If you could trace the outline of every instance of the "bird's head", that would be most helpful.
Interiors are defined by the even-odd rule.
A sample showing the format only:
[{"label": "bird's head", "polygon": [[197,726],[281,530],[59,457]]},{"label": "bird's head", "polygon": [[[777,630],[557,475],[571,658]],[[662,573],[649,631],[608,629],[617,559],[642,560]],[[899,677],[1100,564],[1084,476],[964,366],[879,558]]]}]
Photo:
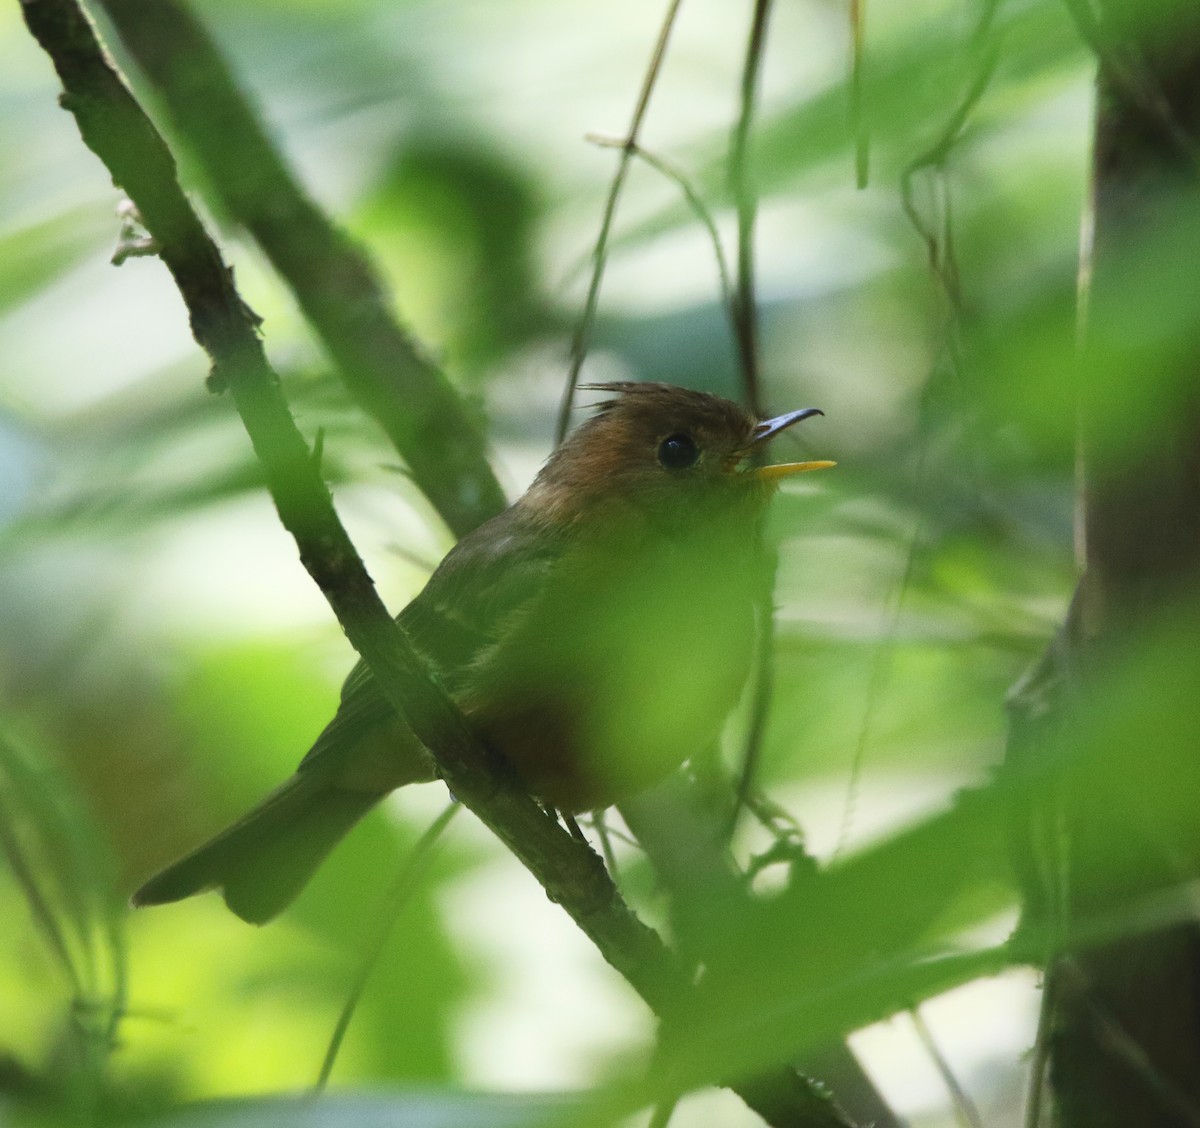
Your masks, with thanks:
[{"label": "bird's head", "polygon": [[580,515],[609,507],[634,507],[656,524],[675,524],[729,509],[756,511],[784,477],[834,465],[826,460],[757,466],[751,456],[772,437],[800,420],[822,413],[810,407],[760,422],[728,399],[667,384],[621,382],[587,386],[611,394],[548,460],[524,500],[553,523],[570,522]]}]

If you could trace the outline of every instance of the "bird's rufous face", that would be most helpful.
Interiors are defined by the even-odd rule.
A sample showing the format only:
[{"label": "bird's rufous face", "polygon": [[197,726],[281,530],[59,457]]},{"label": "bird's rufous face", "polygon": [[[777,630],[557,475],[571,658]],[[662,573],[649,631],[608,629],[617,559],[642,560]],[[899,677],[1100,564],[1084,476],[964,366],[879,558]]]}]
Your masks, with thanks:
[{"label": "bird's rufous face", "polygon": [[754,505],[765,501],[774,482],[798,472],[830,466],[829,462],[791,463],[773,466],[750,466],[751,455],[775,434],[817,411],[808,409],[760,422],[729,400],[664,384],[597,384],[596,389],[617,394],[599,407],[597,414],[578,429],[548,463],[535,488],[546,502],[571,499],[582,508],[598,504],[632,503],[644,512],[685,518],[695,509],[718,510],[726,506]]}]

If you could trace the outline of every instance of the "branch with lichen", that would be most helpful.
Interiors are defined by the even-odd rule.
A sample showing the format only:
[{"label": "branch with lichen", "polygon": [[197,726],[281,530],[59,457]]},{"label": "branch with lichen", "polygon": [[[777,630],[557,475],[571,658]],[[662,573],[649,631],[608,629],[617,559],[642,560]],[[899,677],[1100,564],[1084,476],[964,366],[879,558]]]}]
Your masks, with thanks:
[{"label": "branch with lichen", "polygon": [[[62,104],[74,115],[83,138],[135,205],[184,299],[194,337],[209,356],[216,381],[229,390],[260,462],[281,521],[296,542],[302,562],[325,596],[355,649],[361,654],[388,700],[432,753],[448,786],[509,848],[658,1015],[689,991],[687,976],[659,937],[628,908],[597,855],[545,814],[501,762],[488,755],[437,680],[417,657],[379,598],[372,581],[338,517],[315,458],[297,429],[257,331],[257,320],[239,296],[228,267],[181,190],[170,150],[102,52],[92,27],[75,0],[21,0],[27,26],[53,62],[64,89]],[[731,1086],[770,1124],[782,1128],[845,1128],[847,1123],[824,1093],[788,1068],[781,1068]]]}]

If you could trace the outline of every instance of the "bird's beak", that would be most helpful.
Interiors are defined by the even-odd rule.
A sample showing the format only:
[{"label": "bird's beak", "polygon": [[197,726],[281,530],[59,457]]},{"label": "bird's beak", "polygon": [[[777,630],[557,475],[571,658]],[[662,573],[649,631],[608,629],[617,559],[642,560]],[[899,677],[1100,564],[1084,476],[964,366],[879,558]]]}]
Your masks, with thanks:
[{"label": "bird's beak", "polygon": [[[790,412],[758,423],[752,433],[751,448],[752,450],[794,424],[811,416],[824,414],[820,409],[806,408]],[[837,464],[833,461],[817,460],[761,466],[749,471],[756,479],[764,481],[775,481],[808,471],[830,468]]]}]

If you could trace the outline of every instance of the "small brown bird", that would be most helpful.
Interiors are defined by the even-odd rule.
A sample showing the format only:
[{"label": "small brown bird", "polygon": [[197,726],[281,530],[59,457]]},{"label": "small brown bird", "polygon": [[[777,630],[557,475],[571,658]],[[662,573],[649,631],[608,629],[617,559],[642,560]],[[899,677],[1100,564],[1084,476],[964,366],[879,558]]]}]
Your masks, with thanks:
[{"label": "small brown bird", "polygon": [[[809,408],[759,422],[729,400],[660,383],[615,383],[594,386],[613,395],[549,459],[523,498],[459,542],[397,619],[414,648],[435,670],[484,743],[508,759],[532,794],[567,814],[606,807],[652,785],[716,738],[745,681],[752,657],[755,600],[764,581],[757,526],[777,480],[833,463],[812,461],[750,468],[749,457],[781,430],[820,411]],[[266,922],[293,899],[338,840],[378,801],[398,786],[436,779],[435,761],[385,699],[361,661],[345,681],[338,710],[292,776],[243,818],[148,881],[133,896],[134,905],[162,904],[218,887],[232,912],[252,923]]]}]

